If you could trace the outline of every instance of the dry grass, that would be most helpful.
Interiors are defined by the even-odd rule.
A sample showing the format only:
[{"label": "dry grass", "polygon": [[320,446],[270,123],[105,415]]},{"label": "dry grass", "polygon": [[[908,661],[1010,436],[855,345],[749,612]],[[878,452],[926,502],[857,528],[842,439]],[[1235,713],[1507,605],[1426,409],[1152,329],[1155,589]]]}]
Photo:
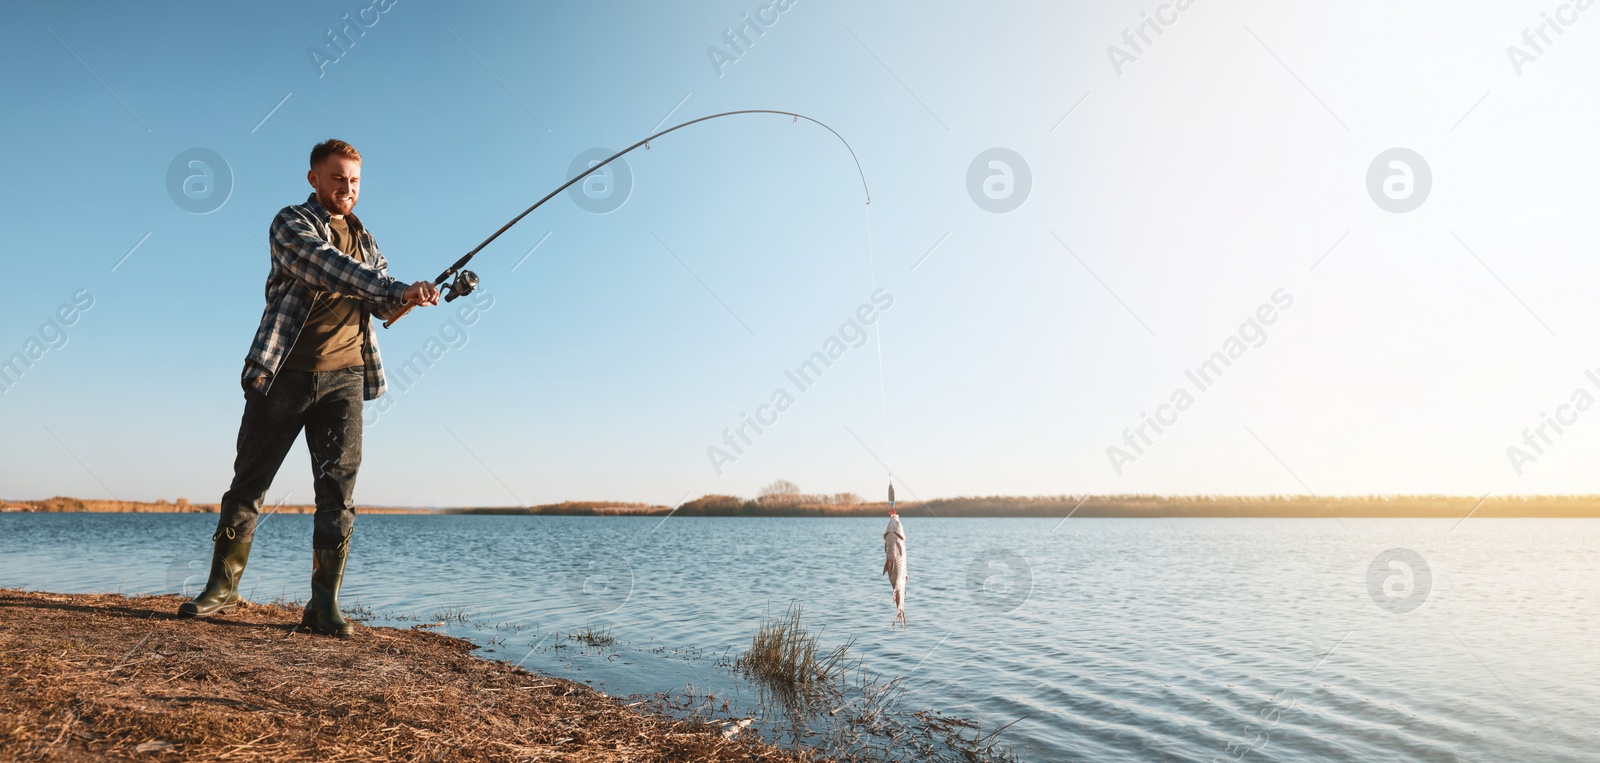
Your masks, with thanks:
[{"label": "dry grass", "polygon": [[820,633],[812,633],[803,620],[801,604],[791,603],[788,613],[774,618],[768,615],[752,638],[750,649],[737,660],[736,666],[744,673],[783,695],[793,695],[803,698],[817,693],[819,688],[832,685],[843,672],[851,642],[847,642],[825,653],[819,645]]},{"label": "dry grass", "polygon": [[181,599],[175,596],[57,595],[0,589],[0,760],[305,761],[789,761],[812,758],[740,738],[723,739],[720,724],[639,713],[581,684],[535,675],[506,663],[475,658],[472,643],[426,631],[363,627],[349,640],[312,636],[296,629],[300,611],[277,605],[250,605],[210,620],[179,620],[173,615]]},{"label": "dry grass", "polygon": [[[1470,513],[1477,518],[1547,517],[1552,518],[1600,518],[1600,496],[1490,496],[1408,495],[1330,496],[1288,495],[1249,496],[1124,494],[1120,495],[970,496],[899,502],[897,508],[904,517],[932,517],[1137,518],[1206,517],[1315,518],[1377,518],[1394,517],[1458,519]],[[822,496],[796,495],[769,495],[753,500],[727,495],[708,495],[683,503],[675,516],[769,516],[886,517],[889,508],[885,502],[851,503]]]},{"label": "dry grass", "polygon": [[1254,496],[1198,495],[1179,496],[1126,494],[1098,496],[1000,496],[947,498],[907,504],[900,511],[910,516],[967,517],[1010,516],[1017,517],[1138,518],[1207,517],[1264,518],[1414,518],[1459,519],[1469,513],[1478,518],[1546,517],[1555,518],[1600,517],[1600,496],[1490,496],[1412,495],[1368,495],[1340,496],[1278,495]]},{"label": "dry grass", "polygon": [[608,647],[614,645],[615,639],[611,634],[609,626],[599,628],[589,625],[582,630],[567,634],[567,639],[592,647]]},{"label": "dry grass", "polygon": [[[730,664],[761,688],[754,726],[769,739],[853,763],[885,763],[889,761],[917,761],[921,763],[1015,763],[1017,757],[1000,741],[1004,726],[985,732],[977,721],[925,710],[912,711],[903,704],[906,676],[888,678],[864,669],[860,659],[849,657],[853,639],[825,652],[819,643],[821,632],[812,632],[804,621],[801,605],[793,602],[785,615],[765,618],[752,639],[751,648]],[[684,697],[657,697],[663,709],[703,720],[714,720],[719,709],[710,694],[698,699],[692,690]],[[726,699],[719,710],[725,713],[729,707]]]},{"label": "dry grass", "polygon": [[[1124,494],[1097,496],[967,496],[898,503],[900,513],[909,517],[1014,517],[1059,518],[1069,515],[1084,518],[1232,517],[1359,518],[1404,517],[1457,519],[1469,513],[1478,518],[1548,517],[1553,518],[1600,518],[1600,495],[1492,496],[1410,495],[1330,496],[1284,495],[1257,496]],[[766,495],[753,500],[727,495],[705,495],[675,508],[639,503],[597,502],[569,502],[528,507],[455,508],[439,510],[366,507],[356,509],[360,514],[561,515],[612,516],[804,516],[885,517],[887,503],[862,501],[855,495]],[[58,497],[39,501],[0,501],[0,512],[217,512],[217,504],[129,502]],[[314,513],[314,506],[275,506],[274,513],[297,514]]]},{"label": "dry grass", "polygon": [[[47,499],[19,501],[0,501],[0,510],[28,512],[61,513],[208,513],[215,514],[220,510],[217,503],[191,503],[183,497],[172,502],[162,499],[155,501],[129,501],[98,499],[86,499],[58,496]],[[427,510],[391,507],[357,506],[357,512],[361,514],[428,514]],[[273,505],[270,512],[284,514],[315,514],[315,505]]]},{"label": "dry grass", "polygon": [[603,501],[567,501],[559,503],[522,507],[469,507],[440,509],[437,513],[475,515],[523,515],[528,514],[586,516],[628,516],[665,515],[672,511],[671,507],[653,504]]}]

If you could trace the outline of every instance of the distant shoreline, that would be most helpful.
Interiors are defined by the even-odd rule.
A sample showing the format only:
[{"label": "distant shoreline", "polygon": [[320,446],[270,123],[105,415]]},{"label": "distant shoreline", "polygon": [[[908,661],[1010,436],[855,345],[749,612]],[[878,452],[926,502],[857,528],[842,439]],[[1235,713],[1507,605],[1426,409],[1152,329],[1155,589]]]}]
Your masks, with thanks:
[{"label": "distant shoreline", "polygon": [[[1111,495],[1022,497],[1012,496],[966,497],[897,503],[896,508],[905,517],[972,518],[1204,518],[1422,518],[1459,519],[1468,515],[1483,518],[1600,518],[1600,496],[1538,496],[1481,498],[1469,496],[1349,496],[1322,498],[1307,496],[1183,496]],[[662,505],[610,502],[567,502],[526,507],[415,508],[359,506],[358,514],[424,515],[663,516],[824,517],[881,517],[888,513],[887,503],[818,504],[786,502],[780,499],[748,500],[731,496],[706,496],[674,508]],[[191,504],[185,500],[141,502],[56,497],[42,500],[0,501],[0,513],[217,513],[218,504]],[[316,511],[312,505],[263,506],[262,513],[307,514]]]}]

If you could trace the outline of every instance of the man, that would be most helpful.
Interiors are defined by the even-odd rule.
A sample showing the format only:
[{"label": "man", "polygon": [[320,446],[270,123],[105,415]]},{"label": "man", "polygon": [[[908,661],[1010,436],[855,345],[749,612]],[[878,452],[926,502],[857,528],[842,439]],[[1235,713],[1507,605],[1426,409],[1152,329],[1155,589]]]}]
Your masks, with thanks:
[{"label": "man", "polygon": [[406,285],[388,275],[386,262],[372,236],[352,213],[359,194],[361,155],[341,140],[328,140],[313,147],[307,179],[313,190],[304,203],[280,209],[269,229],[271,268],[266,285],[266,307],[240,377],[246,401],[238,436],[233,479],[221,502],[210,573],[203,593],[179,607],[182,617],[205,616],[230,610],[241,601],[238,590],[263,500],[287,452],[304,428],[312,462],[315,498],[312,591],[301,624],[316,633],[346,637],[354,627],[340,616],[338,600],[354,519],[353,488],[361,457],[362,402],[382,396],[386,387],[371,316],[387,320],[408,305],[437,305],[440,293],[429,280]]}]

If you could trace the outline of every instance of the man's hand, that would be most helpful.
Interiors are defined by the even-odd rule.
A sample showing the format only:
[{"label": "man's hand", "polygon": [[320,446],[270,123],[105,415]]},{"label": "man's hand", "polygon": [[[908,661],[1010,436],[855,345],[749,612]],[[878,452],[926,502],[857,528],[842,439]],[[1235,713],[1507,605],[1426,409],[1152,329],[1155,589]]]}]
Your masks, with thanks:
[{"label": "man's hand", "polygon": [[418,281],[407,288],[403,295],[404,301],[410,305],[438,305],[440,293],[436,286],[430,281]]}]

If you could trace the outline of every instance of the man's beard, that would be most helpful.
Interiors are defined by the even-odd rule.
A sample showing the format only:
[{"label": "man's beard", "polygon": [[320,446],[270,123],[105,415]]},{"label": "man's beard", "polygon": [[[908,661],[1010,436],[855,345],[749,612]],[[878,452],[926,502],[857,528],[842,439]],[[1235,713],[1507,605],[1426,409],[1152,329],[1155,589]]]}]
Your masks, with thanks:
[{"label": "man's beard", "polygon": [[332,214],[341,215],[349,213],[353,210],[354,201],[349,202],[349,208],[344,207],[336,200],[331,196],[323,196],[319,194],[319,201],[325,209]]}]

